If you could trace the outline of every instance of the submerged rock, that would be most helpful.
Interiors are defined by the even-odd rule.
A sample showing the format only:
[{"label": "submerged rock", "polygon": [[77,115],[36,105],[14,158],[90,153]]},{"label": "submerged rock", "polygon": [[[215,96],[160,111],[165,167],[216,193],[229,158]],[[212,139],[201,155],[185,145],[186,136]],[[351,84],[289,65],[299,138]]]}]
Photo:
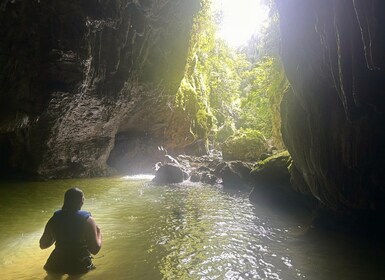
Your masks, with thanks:
[{"label": "submerged rock", "polygon": [[231,187],[242,188],[250,186],[250,172],[253,166],[249,163],[240,161],[232,161],[228,162],[225,162],[219,165],[218,166],[215,172],[217,174],[221,177],[223,186],[226,187]]},{"label": "submerged rock", "polygon": [[203,173],[201,178],[201,182],[208,184],[213,185],[219,182],[221,180],[218,177],[211,173],[206,172],[204,173]]},{"label": "submerged rock", "polygon": [[202,180],[202,176],[199,172],[195,171],[193,171],[192,173],[191,171],[190,177],[190,181],[193,182],[201,182]]}]

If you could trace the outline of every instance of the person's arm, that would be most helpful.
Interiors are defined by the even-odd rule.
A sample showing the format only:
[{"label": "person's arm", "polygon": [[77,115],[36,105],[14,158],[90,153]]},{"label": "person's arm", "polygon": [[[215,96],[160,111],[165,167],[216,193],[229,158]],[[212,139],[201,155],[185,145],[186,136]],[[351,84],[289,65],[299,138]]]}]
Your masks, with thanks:
[{"label": "person's arm", "polygon": [[39,242],[40,246],[41,249],[45,249],[50,247],[55,241],[55,240],[52,233],[52,228],[51,230],[52,225],[51,218],[47,223],[44,230],[43,234],[41,237]]},{"label": "person's arm", "polygon": [[86,235],[86,241],[89,252],[95,255],[100,251],[102,243],[102,237],[100,229],[97,225],[92,217],[87,218],[85,237]]}]

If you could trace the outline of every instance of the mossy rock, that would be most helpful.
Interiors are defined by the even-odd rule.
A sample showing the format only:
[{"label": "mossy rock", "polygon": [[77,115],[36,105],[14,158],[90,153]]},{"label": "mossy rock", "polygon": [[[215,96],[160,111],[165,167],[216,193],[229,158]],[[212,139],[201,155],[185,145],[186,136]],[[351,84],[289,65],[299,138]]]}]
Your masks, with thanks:
[{"label": "mossy rock", "polygon": [[267,141],[264,137],[259,131],[248,129],[244,130],[240,130],[230,137],[223,143],[222,148],[223,159],[228,161],[230,160],[253,161],[258,160],[261,154],[267,151],[268,147]]},{"label": "mossy rock", "polygon": [[318,204],[315,199],[304,193],[300,193],[298,189],[291,184],[291,173],[290,173],[293,163],[290,155],[286,150],[275,154],[257,163],[256,165],[250,173],[251,179],[254,186],[249,197],[252,202],[257,203],[264,203],[275,208],[279,207],[288,211],[295,209],[301,208],[301,211],[308,211],[313,209]]},{"label": "mossy rock", "polygon": [[282,151],[271,156],[257,163],[256,168],[255,166],[251,172],[251,175],[255,183],[261,185],[276,186],[288,191],[293,191],[291,188],[289,168],[292,162],[290,154],[286,151]]}]

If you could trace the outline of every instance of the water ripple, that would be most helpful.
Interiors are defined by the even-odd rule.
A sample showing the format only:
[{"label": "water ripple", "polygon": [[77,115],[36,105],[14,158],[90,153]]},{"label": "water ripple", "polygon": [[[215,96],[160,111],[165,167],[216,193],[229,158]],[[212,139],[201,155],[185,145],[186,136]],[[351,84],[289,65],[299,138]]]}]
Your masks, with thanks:
[{"label": "water ripple", "polygon": [[90,211],[101,228],[103,235],[103,247],[99,255],[93,260],[98,268],[81,279],[145,280],[224,279],[271,279],[294,280],[298,279],[327,280],[347,279],[351,280],[372,279],[383,279],[384,272],[382,248],[335,235],[304,235],[303,225],[286,213],[274,211],[270,208],[250,203],[246,193],[230,192],[214,186],[187,183],[168,186],[154,186],[147,180],[136,178],[102,178],[98,179],[55,181],[10,185],[0,189],[0,280],[44,279],[45,275],[42,267],[51,250],[38,250],[38,240],[48,218],[61,206],[63,193],[70,186],[77,185],[82,187],[86,195],[84,209]]}]

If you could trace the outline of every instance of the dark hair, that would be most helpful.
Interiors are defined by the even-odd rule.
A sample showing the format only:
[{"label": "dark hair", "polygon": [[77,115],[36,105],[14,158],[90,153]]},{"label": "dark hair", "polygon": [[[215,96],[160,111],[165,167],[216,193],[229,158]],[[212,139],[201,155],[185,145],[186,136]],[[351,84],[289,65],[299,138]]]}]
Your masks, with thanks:
[{"label": "dark hair", "polygon": [[76,187],[72,188],[71,188],[66,191],[64,197],[64,202],[62,208],[62,210],[76,211],[81,209],[83,202],[83,195],[84,197],[82,190]]}]

